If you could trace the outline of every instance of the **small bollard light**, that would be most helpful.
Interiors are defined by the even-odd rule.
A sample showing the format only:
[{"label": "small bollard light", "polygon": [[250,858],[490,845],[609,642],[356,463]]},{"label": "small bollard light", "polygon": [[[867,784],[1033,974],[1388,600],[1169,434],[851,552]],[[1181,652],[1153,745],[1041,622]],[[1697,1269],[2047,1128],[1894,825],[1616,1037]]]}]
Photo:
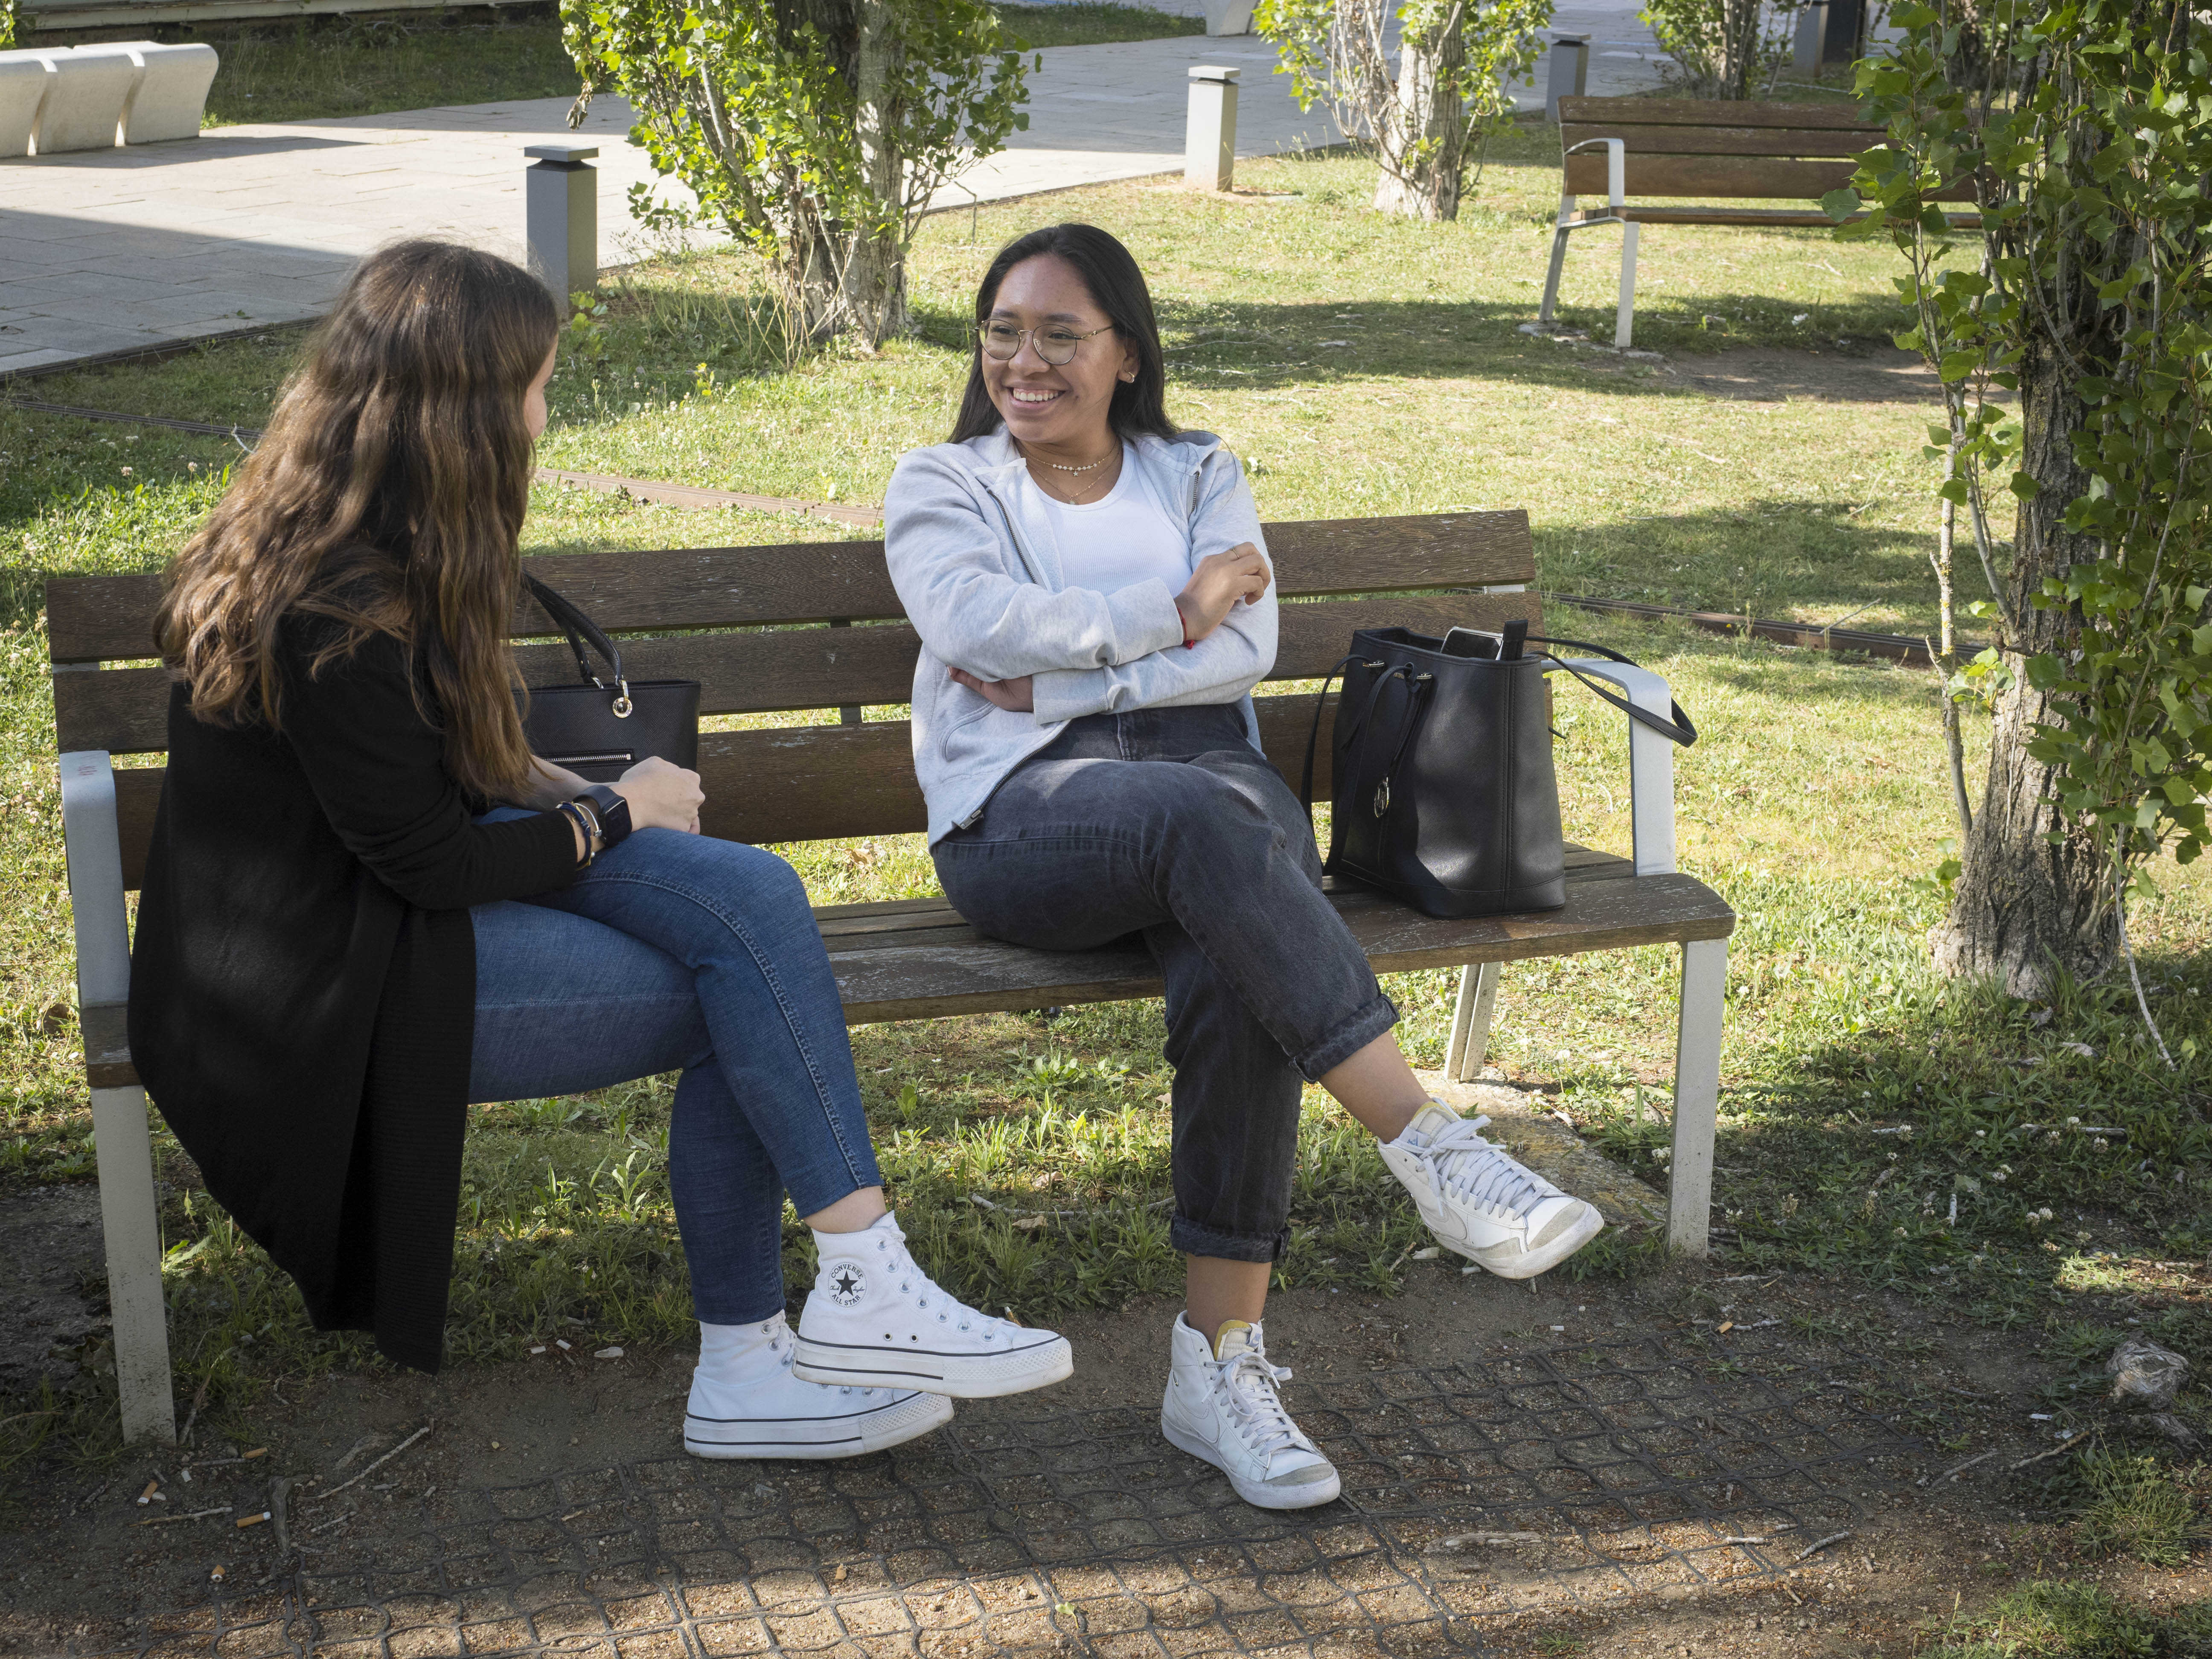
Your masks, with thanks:
[{"label": "small bollard light", "polygon": [[1185,183],[1191,187],[1225,191],[1233,186],[1239,68],[1196,64],[1189,69],[1189,97],[1187,130]]},{"label": "small bollard light", "polygon": [[1590,35],[1555,32],[1548,58],[1546,119],[1555,125],[1560,121],[1559,102],[1562,97],[1586,95]]},{"label": "small bollard light", "polygon": [[1820,68],[1827,26],[1828,6],[1826,0],[1811,0],[1799,12],[1793,43],[1792,66],[1796,71],[1817,73]]},{"label": "small bollard light", "polygon": [[598,144],[550,143],[526,147],[525,155],[536,160],[526,171],[526,239],[531,267],[539,274],[567,316],[572,294],[597,289],[597,169],[589,163],[599,155]]}]

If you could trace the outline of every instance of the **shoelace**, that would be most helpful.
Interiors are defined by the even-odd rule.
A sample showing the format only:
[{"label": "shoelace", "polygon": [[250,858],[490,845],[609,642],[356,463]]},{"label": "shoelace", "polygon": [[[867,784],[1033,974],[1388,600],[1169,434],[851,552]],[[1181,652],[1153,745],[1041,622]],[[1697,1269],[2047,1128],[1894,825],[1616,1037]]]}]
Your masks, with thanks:
[{"label": "shoelace", "polygon": [[1245,1349],[1229,1360],[1216,1362],[1216,1386],[1226,1397],[1241,1431],[1250,1448],[1265,1460],[1283,1449],[1313,1449],[1310,1443],[1295,1425],[1279,1399],[1275,1384],[1291,1379],[1291,1369],[1273,1366],[1261,1349]]},{"label": "shoelace", "polygon": [[[881,1241],[878,1245],[890,1255],[884,1269],[900,1277],[900,1294],[914,1297],[917,1308],[926,1312],[934,1305],[938,1307],[937,1320],[941,1325],[956,1322],[958,1332],[968,1334],[980,1326],[983,1342],[994,1342],[1010,1328],[1006,1322],[958,1301],[933,1283],[915,1263],[902,1238],[895,1250]],[[926,1289],[915,1291],[915,1281],[918,1279]]]},{"label": "shoelace", "polygon": [[[770,1348],[777,1361],[781,1371],[788,1375],[795,1364],[795,1347],[790,1340],[788,1322],[780,1318],[762,1327],[764,1334],[771,1334]],[[835,1385],[842,1395],[858,1395],[864,1398],[871,1396],[877,1391],[874,1387],[859,1388],[845,1385]]]},{"label": "shoelace", "polygon": [[1557,1194],[1559,1189],[1510,1158],[1504,1150],[1484,1140],[1478,1132],[1491,1121],[1486,1116],[1461,1119],[1431,1139],[1418,1153],[1441,1196],[1446,1187],[1497,1213],[1520,1222],[1537,1203]]}]

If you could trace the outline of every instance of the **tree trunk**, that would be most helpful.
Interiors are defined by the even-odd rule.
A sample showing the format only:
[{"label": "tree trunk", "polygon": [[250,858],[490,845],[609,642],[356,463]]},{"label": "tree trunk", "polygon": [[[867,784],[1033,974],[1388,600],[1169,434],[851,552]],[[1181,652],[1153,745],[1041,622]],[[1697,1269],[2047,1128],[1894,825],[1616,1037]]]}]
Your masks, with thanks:
[{"label": "tree trunk", "polygon": [[844,289],[852,326],[872,348],[906,328],[908,320],[906,277],[897,214],[904,196],[906,163],[896,138],[905,113],[900,104],[905,49],[889,0],[860,0],[860,30],[853,69],[858,107],[859,138],[869,188],[887,216],[885,223],[854,227],[848,251]]},{"label": "tree trunk", "polygon": [[[2086,414],[2076,374],[2048,342],[2038,341],[2018,365],[2025,445],[2021,466],[2041,484],[2037,495],[2020,507],[2008,591],[2015,636],[2007,641],[2014,682],[1996,698],[1990,764],[1983,799],[1968,837],[1950,912],[1932,939],[1936,964],[1948,975],[1994,975],[2011,996],[2047,995],[2056,969],[2093,979],[2114,965],[2118,945],[2115,919],[2087,839],[2058,812],[2054,773],[2027,750],[2037,725],[2052,720],[2049,697],[2029,685],[2017,666],[2025,657],[2047,652],[2068,658],[2079,649],[2079,620],[2069,609],[2035,609],[2028,602],[2049,576],[2094,556],[2094,546],[2063,528],[2064,506],[2087,490],[2087,478],[2073,460],[2072,437]],[[2067,836],[2057,847],[2045,838],[2056,830]],[[2077,355],[2092,342],[2078,338],[2071,343]]]},{"label": "tree trunk", "polygon": [[1385,150],[1374,205],[1377,210],[1433,221],[1455,221],[1459,210],[1468,131],[1464,105],[1455,85],[1464,60],[1464,36],[1455,25],[1426,39],[1407,36],[1401,41],[1395,107],[1378,138]]}]

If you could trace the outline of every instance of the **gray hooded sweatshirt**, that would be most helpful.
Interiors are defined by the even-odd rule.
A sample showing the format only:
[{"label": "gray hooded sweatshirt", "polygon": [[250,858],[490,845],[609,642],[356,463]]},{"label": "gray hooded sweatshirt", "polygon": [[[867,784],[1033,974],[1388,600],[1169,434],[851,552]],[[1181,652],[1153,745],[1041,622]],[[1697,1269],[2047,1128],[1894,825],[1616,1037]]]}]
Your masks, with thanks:
[{"label": "gray hooded sweatshirt", "polygon": [[[1050,742],[1067,720],[1095,714],[1168,706],[1243,704],[1249,740],[1259,746],[1249,691],[1273,666],[1278,617],[1273,585],[1256,605],[1238,602],[1216,632],[1187,649],[1174,589],[1150,579],[1109,594],[1066,585],[1054,531],[1033,490],[1020,488],[1025,464],[1002,428],[986,436],[911,451],[898,462],[885,497],[885,536],[890,575],[923,642],[913,684],[912,734],[917,777],[927,799],[930,842],[977,820],[995,787],[1022,761]],[[1189,529],[1192,562],[1248,542],[1267,550],[1254,501],[1237,458],[1211,434],[1188,431],[1172,442],[1146,435],[1133,440],[1133,455],[1161,501],[1181,506]],[[948,677],[955,665],[987,681],[1032,677],[1034,713],[1005,711]]]}]

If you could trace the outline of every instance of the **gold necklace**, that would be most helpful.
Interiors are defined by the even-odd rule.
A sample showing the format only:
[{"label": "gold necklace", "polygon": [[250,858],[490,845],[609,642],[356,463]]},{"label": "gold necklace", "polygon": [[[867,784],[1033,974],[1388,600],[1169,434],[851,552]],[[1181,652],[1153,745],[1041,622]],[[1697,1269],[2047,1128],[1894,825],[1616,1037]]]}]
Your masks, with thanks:
[{"label": "gold necklace", "polygon": [[[1052,470],[1079,475],[1095,471],[1121,454],[1121,447],[1118,443],[1096,462],[1079,466],[1072,466],[1047,460],[1043,464]],[[1097,481],[1089,481],[1078,485],[1062,486],[1072,489],[1073,494],[1064,499],[1065,504],[1079,506],[1083,495],[1096,486]],[[1018,446],[1026,463],[1034,465],[1036,460],[1025,448]]]}]

